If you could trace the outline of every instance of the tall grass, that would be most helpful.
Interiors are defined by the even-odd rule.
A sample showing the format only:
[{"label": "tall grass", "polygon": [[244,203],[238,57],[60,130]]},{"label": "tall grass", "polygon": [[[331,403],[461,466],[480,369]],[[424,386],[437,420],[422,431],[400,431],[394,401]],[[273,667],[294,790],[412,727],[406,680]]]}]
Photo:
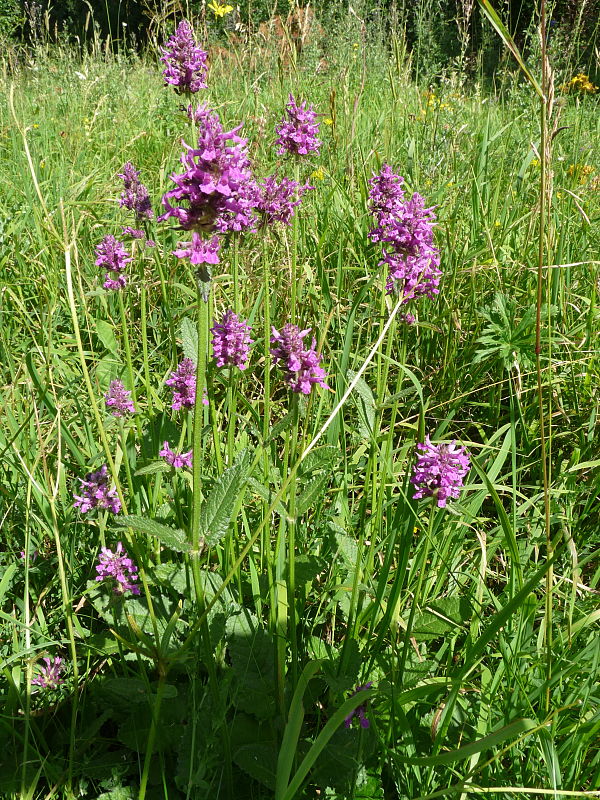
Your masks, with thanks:
[{"label": "tall grass", "polygon": [[[598,533],[597,381],[598,153],[597,98],[564,96],[550,164],[541,141],[539,103],[517,77],[498,95],[450,76],[428,88],[412,81],[400,40],[388,46],[363,34],[303,52],[295,70],[256,49],[216,57],[206,98],[228,126],[243,121],[258,175],[294,170],[274,154],[274,130],[290,91],[315,103],[323,115],[321,156],[300,166],[315,188],[303,200],[295,228],[247,236],[225,251],[207,305],[198,295],[192,269],[170,253],[183,237],[164,223],[153,228],[156,249],[137,249],[128,289],[118,297],[103,290],[93,247],[129,221],[118,205],[121,166],[132,159],[158,207],[190,127],[151,58],[78,55],[68,49],[43,51],[4,70],[0,120],[2,274],[0,339],[3,419],[0,431],[1,609],[1,783],[5,797],[269,797],[410,798],[468,794],[589,796],[598,790]],[[415,326],[400,324],[395,298],[385,296],[379,248],[368,241],[367,180],[387,162],[436,208],[444,277],[437,301],[419,300]],[[267,355],[268,318],[277,329],[291,316],[294,296],[298,325],[314,330],[332,389],[291,398]],[[428,433],[436,440],[459,439],[473,456],[462,497],[445,509],[411,498],[415,446]],[[235,378],[211,364],[207,329],[233,303],[254,328],[250,369]],[[94,579],[98,550],[122,540],[140,568],[141,596],[118,599]],[[188,415],[172,412],[165,380],[184,354],[205,362],[209,406]],[[107,462],[126,513],[86,518],[72,508],[79,477]],[[134,390],[139,414],[123,426],[105,413],[102,395],[116,376]],[[539,258],[540,176],[553,168],[554,193],[546,218],[554,232],[550,261]],[[169,472],[157,458],[164,439],[195,451],[195,471]],[[52,692],[31,687],[45,655],[65,662],[65,683]],[[371,724],[368,730],[342,723],[362,704]],[[545,279],[545,303],[536,303],[538,265]],[[541,481],[542,433],[546,436],[547,482]],[[537,372],[542,372],[544,419],[540,421]],[[536,366],[536,304],[543,337]]]}]

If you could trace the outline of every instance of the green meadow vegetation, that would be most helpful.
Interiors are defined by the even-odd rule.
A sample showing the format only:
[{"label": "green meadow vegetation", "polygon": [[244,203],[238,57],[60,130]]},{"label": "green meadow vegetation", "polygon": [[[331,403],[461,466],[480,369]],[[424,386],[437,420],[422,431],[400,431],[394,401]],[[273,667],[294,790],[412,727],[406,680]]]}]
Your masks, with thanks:
[{"label": "green meadow vegetation", "polygon": [[[487,795],[495,798],[600,796],[599,449],[600,92],[585,89],[581,63],[544,70],[544,50],[530,54],[531,81],[512,59],[489,81],[451,68],[423,81],[399,31],[383,33],[351,20],[287,59],[260,40],[211,50],[207,85],[191,101],[217,110],[226,132],[242,123],[255,178],[276,174],[311,183],[290,223],[224,236],[210,285],[189,260],[172,254],[192,237],[172,220],[156,222],[183,149],[199,132],[181,108],[189,101],[163,84],[158,53],[112,52],[109,41],[85,51],[60,44],[4,49],[0,82],[0,529],[0,798],[185,798],[390,800]],[[381,244],[371,241],[370,182],[386,163],[405,180],[406,199],[418,191],[437,216],[434,233],[442,274],[437,295],[402,302],[387,292]],[[471,458],[460,494],[441,507],[434,495],[414,500],[413,466],[427,435],[434,444],[456,442]],[[291,392],[269,347],[270,331],[292,321],[315,338],[328,389],[314,384],[309,394]],[[277,153],[275,129],[292,94],[316,107],[321,149],[295,159]],[[215,365],[209,331],[230,308],[252,327],[248,369]],[[120,234],[134,216],[120,205],[123,165],[133,162],[157,212],[144,228],[154,247]],[[205,378],[207,403],[174,411],[168,379],[185,356]],[[115,552],[119,541],[137,566],[139,594],[113,591],[111,579],[96,580],[103,547]],[[131,257],[123,290],[107,291],[96,248],[107,234],[122,238]],[[104,467],[121,509],[74,507],[86,475]],[[115,379],[130,392],[137,413],[115,418],[103,399]],[[193,466],[172,467],[158,454],[166,440],[177,452],[193,450]]]}]

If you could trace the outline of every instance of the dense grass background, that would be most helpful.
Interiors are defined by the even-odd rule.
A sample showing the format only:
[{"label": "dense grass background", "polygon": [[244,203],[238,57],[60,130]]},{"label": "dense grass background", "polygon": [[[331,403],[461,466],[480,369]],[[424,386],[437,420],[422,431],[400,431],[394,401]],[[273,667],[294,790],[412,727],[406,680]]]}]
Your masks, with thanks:
[{"label": "dense grass background", "polygon": [[[105,462],[102,435],[116,463],[131,514],[188,531],[192,476],[155,470],[163,438],[191,440],[191,422],[172,412],[164,381],[190,344],[196,297],[193,274],[170,252],[182,237],[165,225],[156,226],[157,249],[138,253],[123,308],[102,289],[93,247],[130,220],[118,206],[120,169],[128,159],[136,163],[157,207],[191,129],[153,59],[41,48],[32,55],[8,51],[3,60],[0,118],[1,355],[0,520],[2,525],[0,775],[3,795],[135,798],[141,783],[149,797],[273,797],[416,798],[487,791],[502,798],[543,789],[559,797],[597,790],[600,783],[598,668],[598,382],[599,150],[598,97],[562,95],[553,155],[554,187],[548,230],[552,258],[544,274],[542,356],[554,561],[549,605],[534,344],[539,185],[539,108],[519,76],[506,72],[492,87],[473,84],[450,72],[430,85],[415,84],[402,42],[365,38],[359,30],[341,29],[333,41],[307,48],[295,66],[267,50],[214,51],[207,99],[228,127],[243,121],[257,175],[294,171],[274,151],[274,130],[290,91],[313,102],[323,117],[321,154],[300,167],[315,187],[302,202],[299,221],[300,324],[315,331],[332,387],[299,404],[297,430],[292,401],[272,370],[269,404],[270,434],[265,439],[263,300],[268,292],[272,322],[279,328],[288,316],[291,232],[248,235],[226,251],[212,289],[211,315],[233,305],[232,261],[240,268],[237,308],[253,323],[254,350],[249,371],[234,380],[211,368],[203,454],[204,495],[231,469],[242,475],[222,533],[200,555],[206,602],[223,589],[199,634],[193,624],[202,619],[188,554],[147,523],[126,531],[115,518],[85,519],[71,508],[79,477]],[[285,491],[291,460],[313,441],[380,335],[394,302],[384,296],[379,247],[368,243],[367,181],[386,161],[436,208],[444,278],[437,301],[419,300],[415,326],[393,323],[353,392]],[[415,445],[425,435],[466,444],[474,461],[461,500],[444,511],[410,500]],[[157,610],[156,629],[143,599],[115,603],[93,582],[98,548],[120,539],[140,558]],[[115,376],[127,380],[127,330],[140,413],[124,430],[103,411],[102,394]],[[67,683],[53,693],[32,690],[30,680],[44,654],[65,658]],[[369,730],[343,728],[354,686],[369,682]],[[295,599],[290,598],[289,529],[295,533]],[[72,302],[64,251],[71,265]]]}]

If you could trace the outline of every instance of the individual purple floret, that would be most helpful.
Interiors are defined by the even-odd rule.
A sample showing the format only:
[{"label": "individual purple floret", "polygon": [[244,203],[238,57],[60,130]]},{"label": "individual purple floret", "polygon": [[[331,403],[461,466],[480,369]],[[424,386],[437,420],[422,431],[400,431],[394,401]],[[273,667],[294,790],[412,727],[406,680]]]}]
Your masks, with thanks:
[{"label": "individual purple floret", "polygon": [[319,131],[319,124],[316,120],[317,116],[312,104],[308,108],[305,100],[298,106],[292,94],[289,94],[289,102],[286,106],[286,115],[276,127],[278,152],[280,155],[288,153],[294,155],[306,155],[311,152],[318,152],[322,142],[316,137]]},{"label": "individual purple floret", "polygon": [[262,216],[265,224],[273,224],[279,222],[288,225],[294,213],[294,208],[300,204],[303,194],[308,190],[314,188],[307,183],[303,185],[291,179],[285,177],[278,181],[275,176],[270,176],[257,184],[256,209]]},{"label": "individual purple floret", "polygon": [[231,309],[225,312],[221,322],[216,324],[210,331],[214,334],[212,342],[214,358],[218,367],[230,365],[236,366],[241,370],[246,370],[249,354],[249,347],[253,342],[249,336],[250,326],[239,318]]},{"label": "individual purple floret", "polygon": [[119,290],[125,287],[127,279],[124,273],[126,266],[132,259],[122,243],[111,235],[106,235],[96,248],[97,258],[95,262],[96,266],[102,266],[108,270],[105,276],[104,288],[110,290]]},{"label": "individual purple floret", "polygon": [[45,689],[56,689],[60,684],[64,683],[64,679],[60,676],[63,669],[61,657],[55,657],[52,661],[49,657],[44,657],[45,666],[41,666],[38,674],[32,679],[31,683],[39,686]]},{"label": "individual purple floret", "polygon": [[177,94],[188,93],[195,93],[202,89],[207,87],[206,78],[207,69],[206,65],[207,54],[195,41],[193,30],[189,22],[184,20],[178,26],[175,32],[168,40],[165,47],[161,47],[162,55],[160,59],[166,66],[163,72],[165,85],[173,85]]},{"label": "individual purple floret", "polygon": [[102,581],[108,578],[114,580],[114,593],[123,595],[129,591],[133,594],[137,595],[141,594],[139,588],[134,582],[138,580],[137,572],[137,568],[124,549],[122,544],[119,540],[114,554],[109,548],[101,547],[101,552],[96,569],[97,574],[96,581]]},{"label": "individual purple floret", "polygon": [[135,413],[135,408],[130,396],[132,392],[125,389],[124,384],[119,380],[113,380],[110,384],[108,392],[104,394],[105,400],[106,408],[110,410],[112,415],[116,417],[123,417],[129,414]]},{"label": "individual purple floret", "polygon": [[159,451],[159,456],[163,458],[169,465],[177,469],[185,466],[191,469],[192,467],[193,449],[185,453],[177,453],[172,450],[171,449],[168,441],[164,441],[163,445],[163,449]]},{"label": "individual purple floret", "polygon": [[441,275],[439,250],[434,246],[433,231],[435,216],[432,208],[426,208],[424,198],[416,192],[408,201],[404,199],[403,178],[395,174],[388,165],[384,165],[380,173],[370,180],[370,209],[376,219],[376,225],[369,233],[370,240],[383,244],[383,260],[379,263],[388,265],[387,292],[399,294],[405,303],[422,294],[432,298],[437,294]]},{"label": "individual purple floret", "polygon": [[165,381],[166,385],[171,387],[173,391],[172,410],[178,410],[182,408],[193,408],[195,403],[196,385],[196,366],[190,358],[184,358],[180,363],[175,371],[171,373],[171,377]]},{"label": "individual purple floret", "polygon": [[[37,548],[30,553],[29,562],[33,564],[36,560],[39,554]],[[23,551],[20,551],[20,557],[23,562],[26,558],[26,555],[25,550],[21,550]]]},{"label": "individual purple floret", "polygon": [[325,382],[326,373],[320,365],[321,357],[315,350],[317,340],[313,337],[310,349],[304,349],[303,342],[304,337],[309,333],[311,329],[301,330],[293,323],[287,323],[279,333],[273,326],[271,341],[272,346],[270,351],[275,362],[283,368],[285,373],[284,379],[292,391],[309,395],[313,384],[317,384],[326,389],[330,388]]},{"label": "individual purple floret", "polygon": [[417,454],[417,461],[414,467],[414,473],[410,480],[417,489],[412,499],[433,496],[439,507],[445,507],[449,498],[458,499],[464,478],[470,469],[470,457],[463,446],[457,446],[455,441],[433,445],[428,434],[424,442],[416,446],[421,452]]},{"label": "individual purple floret", "polygon": [[96,508],[106,509],[110,511],[114,514],[118,514],[121,509],[121,503],[115,489],[110,489],[108,483],[108,470],[105,464],[99,470],[86,475],[85,479],[79,479],[82,486],[83,491],[81,496],[74,495],[74,507],[79,509],[82,513],[86,513]]},{"label": "individual purple floret", "polygon": [[132,237],[134,239],[138,239],[140,240],[145,238],[145,234],[143,230],[134,228],[130,226],[123,226],[122,229],[122,234]]},{"label": "individual purple floret", "polygon": [[140,221],[146,218],[152,218],[153,213],[147,187],[139,181],[140,172],[136,170],[131,162],[127,162],[123,167],[123,172],[117,175],[124,181],[124,190],[121,195],[120,201],[119,205],[135,212],[136,220]]},{"label": "individual purple floret", "polygon": [[191,263],[195,265],[210,264],[214,265],[219,263],[219,256],[220,240],[217,236],[213,236],[210,240],[203,240],[199,234],[192,232],[192,241],[180,243],[180,247],[172,253],[179,258],[189,258]]},{"label": "individual purple floret", "polygon": [[254,228],[256,223],[254,209],[256,190],[246,146],[246,140],[236,135],[241,125],[229,131],[224,131],[217,113],[203,105],[191,113],[199,128],[197,149],[183,143],[185,150],[180,159],[186,171],[170,176],[176,187],[165,194],[162,201],[166,211],[158,220],[162,221],[174,217],[183,230],[191,230],[207,233],[216,232],[220,233],[237,232]]},{"label": "individual purple floret", "polygon": [[[370,722],[366,717],[366,706],[363,703],[356,708],[345,718],[344,722],[345,728],[350,728],[354,717],[357,716],[359,721],[360,727],[367,730],[370,726]],[[372,686],[372,682],[365,683],[367,684],[357,686],[351,696],[354,696],[360,692],[370,689]]]}]

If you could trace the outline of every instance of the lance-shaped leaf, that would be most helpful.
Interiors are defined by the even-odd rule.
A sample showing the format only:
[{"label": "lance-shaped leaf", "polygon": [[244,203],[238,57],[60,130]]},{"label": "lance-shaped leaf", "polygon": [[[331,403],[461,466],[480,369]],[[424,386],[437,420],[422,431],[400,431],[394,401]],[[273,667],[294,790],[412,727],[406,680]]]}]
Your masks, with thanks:
[{"label": "lance-shaped leaf", "polygon": [[216,481],[202,507],[199,523],[201,535],[209,546],[214,546],[226,534],[238,501],[245,490],[250,466],[250,458],[248,453],[244,453],[233,466],[226,470]]},{"label": "lance-shaped leaf", "polygon": [[177,552],[186,552],[190,550],[190,544],[187,539],[186,534],[181,529],[175,529],[157,522],[154,520],[134,515],[130,515],[116,518],[115,523],[122,527],[127,527],[137,532],[157,537],[163,545]]}]

